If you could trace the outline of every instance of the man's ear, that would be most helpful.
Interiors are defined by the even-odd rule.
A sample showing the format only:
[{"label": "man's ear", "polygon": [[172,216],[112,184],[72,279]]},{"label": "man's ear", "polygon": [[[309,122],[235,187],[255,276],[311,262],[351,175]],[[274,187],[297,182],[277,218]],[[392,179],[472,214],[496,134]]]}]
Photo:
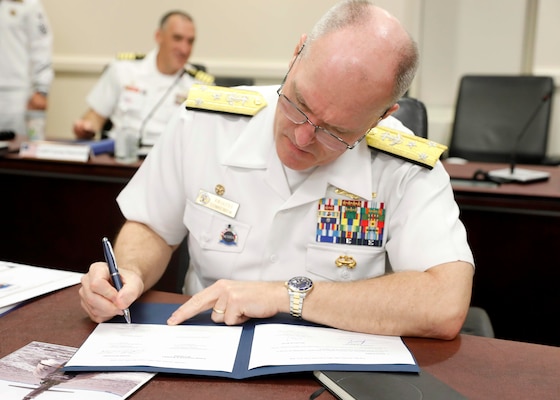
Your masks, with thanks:
[{"label": "man's ear", "polygon": [[294,50],[294,52],[289,64],[289,68],[291,68],[292,65],[299,54],[302,50],[307,38],[307,36],[306,34],[302,34],[299,41]]},{"label": "man's ear", "polygon": [[307,39],[307,34],[302,34],[298,43],[294,51],[294,57],[298,55],[301,51]]},{"label": "man's ear", "polygon": [[393,106],[388,109],[387,110],[381,117],[381,119],[385,119],[386,118],[390,115],[397,111],[400,107],[398,103],[395,103]]},{"label": "man's ear", "polygon": [[157,29],[154,35],[155,40],[159,47],[160,44],[161,46],[162,34],[161,29]]}]

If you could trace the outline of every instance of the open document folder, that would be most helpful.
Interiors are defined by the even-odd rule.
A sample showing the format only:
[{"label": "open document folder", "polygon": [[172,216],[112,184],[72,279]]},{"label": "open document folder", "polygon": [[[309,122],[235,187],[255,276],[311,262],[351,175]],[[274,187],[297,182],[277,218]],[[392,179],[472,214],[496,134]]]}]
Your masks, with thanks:
[{"label": "open document folder", "polygon": [[[209,313],[204,313],[179,326],[167,326],[165,320],[180,304],[137,303],[130,308],[133,324],[117,323],[101,323],[94,331],[65,366],[65,371],[136,371],[176,373],[227,377],[238,379],[270,374],[319,370],[372,371],[392,371],[417,372],[419,367],[400,337],[372,335],[346,331],[309,324],[284,314],[265,320],[250,320],[242,326],[228,326],[212,322]],[[123,322],[122,316],[113,321]]]}]

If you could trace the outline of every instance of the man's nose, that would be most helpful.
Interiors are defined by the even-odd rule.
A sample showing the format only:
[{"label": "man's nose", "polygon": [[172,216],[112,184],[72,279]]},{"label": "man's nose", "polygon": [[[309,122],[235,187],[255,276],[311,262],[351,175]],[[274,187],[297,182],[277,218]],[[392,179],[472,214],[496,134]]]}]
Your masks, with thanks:
[{"label": "man's nose", "polygon": [[318,133],[315,127],[308,122],[306,122],[300,125],[297,125],[294,131],[294,136],[296,144],[300,147],[304,147],[312,144],[316,141],[316,137]]},{"label": "man's nose", "polygon": [[180,51],[184,54],[185,54],[189,53],[192,47],[192,44],[187,41],[181,41],[179,47]]}]

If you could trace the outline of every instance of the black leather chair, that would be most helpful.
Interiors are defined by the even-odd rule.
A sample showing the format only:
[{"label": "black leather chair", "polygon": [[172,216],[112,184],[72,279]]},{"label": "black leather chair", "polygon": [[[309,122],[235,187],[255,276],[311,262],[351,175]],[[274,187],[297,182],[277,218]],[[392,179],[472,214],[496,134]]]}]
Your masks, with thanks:
[{"label": "black leather chair", "polygon": [[416,136],[427,138],[428,132],[427,110],[423,102],[415,98],[409,97],[403,97],[397,102],[399,105],[399,109],[394,113],[392,115],[401,121],[405,126],[413,131]]},{"label": "black leather chair", "polygon": [[478,336],[489,337],[493,338],[495,336],[492,324],[490,319],[486,311],[482,308],[474,306],[470,306],[466,319],[461,330],[461,334],[468,334]]},{"label": "black leather chair", "polygon": [[546,154],[554,88],[553,77],[543,76],[515,75],[466,75],[461,78],[455,108],[455,113],[449,150],[449,157],[460,157],[470,161],[493,162],[513,162],[535,164],[557,163],[546,158]]},{"label": "black leather chair", "polygon": [[215,76],[215,85],[218,86],[228,87],[241,86],[254,86],[255,82],[254,78],[246,77],[222,76]]}]

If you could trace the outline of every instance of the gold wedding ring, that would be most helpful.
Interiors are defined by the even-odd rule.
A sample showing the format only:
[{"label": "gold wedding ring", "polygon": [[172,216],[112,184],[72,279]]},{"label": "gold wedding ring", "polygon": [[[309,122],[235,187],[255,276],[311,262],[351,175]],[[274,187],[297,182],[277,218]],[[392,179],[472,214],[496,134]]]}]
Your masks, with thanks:
[{"label": "gold wedding ring", "polygon": [[221,310],[216,308],[213,308],[213,311],[218,314],[224,314],[225,312],[225,310]]}]

